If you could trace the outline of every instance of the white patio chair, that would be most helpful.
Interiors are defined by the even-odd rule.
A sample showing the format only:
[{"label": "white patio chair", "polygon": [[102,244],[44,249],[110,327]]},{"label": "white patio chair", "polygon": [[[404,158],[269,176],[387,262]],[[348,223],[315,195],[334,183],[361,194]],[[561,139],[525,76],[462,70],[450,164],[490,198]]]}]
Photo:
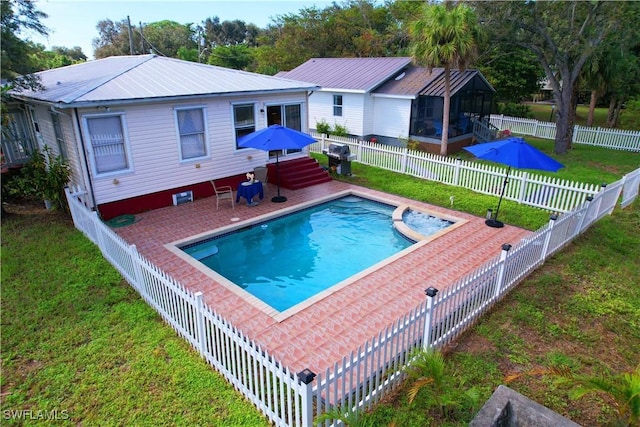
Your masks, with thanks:
[{"label": "white patio chair", "polygon": [[235,209],[235,204],[234,199],[233,190],[231,186],[216,186],[215,182],[212,179],[211,182],[215,193],[216,199],[216,209],[218,209],[220,200],[230,200],[233,209]]}]

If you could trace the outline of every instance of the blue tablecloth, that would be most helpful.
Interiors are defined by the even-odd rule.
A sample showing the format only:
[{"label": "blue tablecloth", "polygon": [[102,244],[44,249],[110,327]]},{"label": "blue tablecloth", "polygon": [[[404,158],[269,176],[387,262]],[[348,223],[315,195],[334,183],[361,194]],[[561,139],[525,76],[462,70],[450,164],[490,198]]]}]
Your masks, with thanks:
[{"label": "blue tablecloth", "polygon": [[237,190],[236,203],[238,203],[243,196],[247,201],[248,206],[253,203],[253,199],[257,194],[262,201],[264,195],[262,182],[256,180],[253,184],[247,181],[241,183]]}]

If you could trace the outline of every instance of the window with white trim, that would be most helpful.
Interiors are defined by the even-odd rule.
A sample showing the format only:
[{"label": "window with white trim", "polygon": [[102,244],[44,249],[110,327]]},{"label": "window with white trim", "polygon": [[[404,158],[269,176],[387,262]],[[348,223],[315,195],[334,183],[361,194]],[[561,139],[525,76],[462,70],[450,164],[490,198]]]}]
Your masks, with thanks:
[{"label": "window with white trim", "polygon": [[342,95],[333,95],[333,115],[336,116],[342,116],[343,110],[343,99]]},{"label": "window with white trim", "polygon": [[201,107],[191,108],[179,108],[175,109],[176,119],[180,145],[180,152],[181,160],[187,160],[205,157],[208,155],[207,149],[206,136],[205,108]]},{"label": "window with white trim", "polygon": [[245,147],[238,147],[238,139],[243,136],[251,133],[255,131],[255,112],[254,104],[239,104],[233,106],[235,137],[237,150]]},{"label": "window with white trim", "polygon": [[123,115],[109,115],[105,116],[85,117],[85,120],[94,170],[97,175],[131,170],[131,166],[128,154],[127,142],[124,134]]}]

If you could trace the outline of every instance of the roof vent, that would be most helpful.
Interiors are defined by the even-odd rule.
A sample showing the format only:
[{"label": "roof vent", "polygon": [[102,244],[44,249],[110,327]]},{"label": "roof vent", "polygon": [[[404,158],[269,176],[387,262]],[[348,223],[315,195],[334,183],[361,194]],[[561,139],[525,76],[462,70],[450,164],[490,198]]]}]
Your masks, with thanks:
[{"label": "roof vent", "polygon": [[404,76],[405,78],[406,73],[404,72],[403,72],[394,79],[397,81],[398,81],[402,79]]}]

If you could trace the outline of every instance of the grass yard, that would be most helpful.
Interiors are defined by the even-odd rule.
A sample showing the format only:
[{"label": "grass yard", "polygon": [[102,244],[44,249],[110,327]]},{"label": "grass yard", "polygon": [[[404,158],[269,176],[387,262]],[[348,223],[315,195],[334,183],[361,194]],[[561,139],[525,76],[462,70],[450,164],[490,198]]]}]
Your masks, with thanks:
[{"label": "grass yard", "polygon": [[[475,387],[479,393],[479,405],[461,405],[444,419],[427,392],[419,393],[413,405],[408,403],[409,383],[359,421],[364,426],[466,426],[499,384],[505,384],[505,376],[543,369],[566,366],[581,374],[609,377],[616,373],[631,372],[640,364],[640,245],[640,199],[625,210],[616,209],[613,215],[604,218],[561,252],[548,261],[514,290],[500,305],[446,351],[447,368],[454,376],[457,387]],[[557,386],[549,376],[525,376],[507,386],[584,426],[619,425],[614,402],[605,395],[590,394],[578,400],[570,398],[570,388]],[[417,182],[421,180],[357,164],[353,164],[354,177],[343,177],[339,179],[445,206],[449,196],[455,194],[454,208],[481,215],[485,204],[496,200],[431,182],[427,193]],[[562,178],[595,183],[610,183],[640,166],[640,154],[575,145],[566,155],[555,157],[566,166],[556,174]],[[503,200],[500,217],[508,223],[535,230],[547,220],[548,214]],[[530,143],[550,154],[552,141],[526,138]]]},{"label": "grass yard", "polygon": [[[525,103],[529,107],[534,119],[544,122],[554,122],[550,103]],[[629,109],[627,110],[623,109],[621,112],[618,128],[625,130],[640,130],[640,123],[637,111]],[[593,127],[598,127],[607,128],[607,121],[608,109],[600,107],[594,110],[594,118]],[[586,126],[589,109],[588,105],[578,105],[576,113],[576,124],[582,126]]]},{"label": "grass yard", "polygon": [[[3,425],[37,425],[46,417],[58,417],[57,425],[173,425],[268,426],[267,421],[156,314],[102,257],[98,249],[76,230],[67,216],[11,204],[2,220],[2,374],[1,383]],[[637,365],[640,352],[640,284],[640,202],[606,217],[538,270],[448,351],[447,365],[467,385],[477,386],[481,405],[508,374],[528,371],[539,366],[568,365],[581,372],[606,375],[630,370]],[[354,163],[354,176],[340,179],[447,207],[454,195],[453,209],[481,215],[497,202],[495,198]],[[509,384],[514,389],[586,426],[611,424],[616,415],[610,401],[594,394],[579,400],[571,400],[566,389],[555,386],[548,378],[531,376]],[[463,405],[446,419],[441,417],[425,394],[420,392],[414,404],[408,405],[404,387],[360,420],[367,426],[466,426],[479,407]],[[640,165],[640,155],[588,147],[577,147],[559,160],[568,167],[560,173],[597,183],[614,181]],[[547,213],[505,201],[501,210],[501,219],[533,230],[547,222]],[[538,146],[551,141],[532,141]]]},{"label": "grass yard", "polygon": [[22,209],[11,205],[11,212],[2,218],[2,380],[2,425],[42,425],[42,419],[56,418],[55,425],[145,426],[174,425],[269,426],[261,414],[215,371],[149,307],[102,256],[97,247],[76,230],[68,217],[40,209]]}]

